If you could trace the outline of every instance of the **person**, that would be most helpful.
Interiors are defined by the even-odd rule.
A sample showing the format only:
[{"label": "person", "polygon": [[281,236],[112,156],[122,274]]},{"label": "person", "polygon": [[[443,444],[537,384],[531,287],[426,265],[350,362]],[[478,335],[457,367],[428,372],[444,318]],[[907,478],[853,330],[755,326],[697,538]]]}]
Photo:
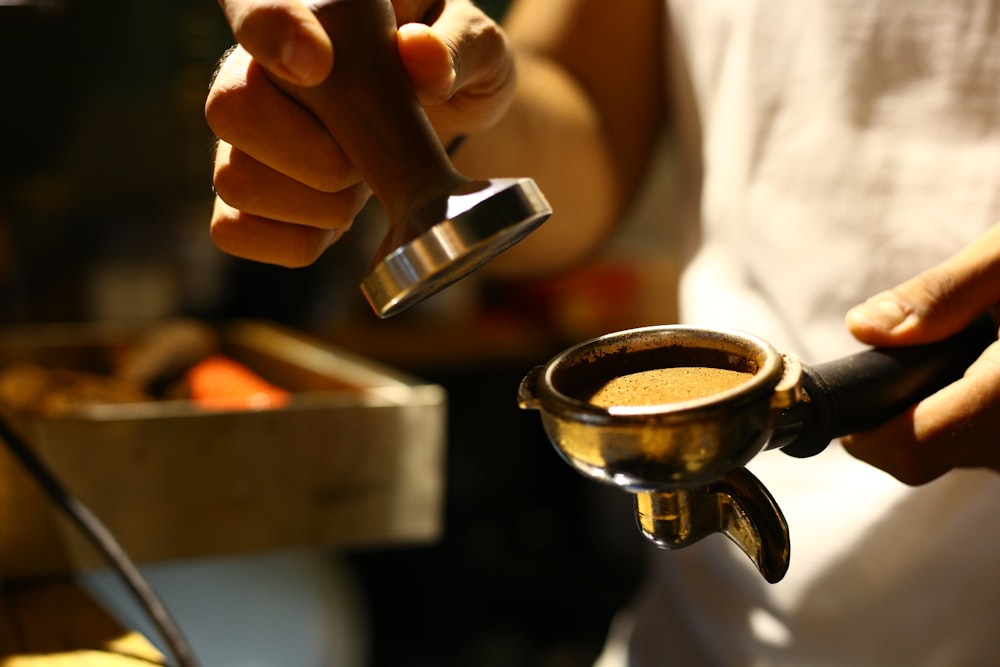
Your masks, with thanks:
[{"label": "person", "polygon": [[[948,337],[1000,303],[1000,4],[992,0],[830,3],[817,0],[634,0],[626,5],[598,0],[514,0],[500,27],[468,0],[395,0],[398,51],[412,85],[443,143],[465,136],[455,162],[469,176],[512,174],[534,177],[554,208],[552,220],[485,269],[502,276],[536,276],[563,270],[597,252],[636,195],[660,133],[669,127],[683,169],[676,223],[682,226],[685,269],[679,285],[682,321],[750,331],[812,364],[871,346],[911,345]],[[1000,554],[1000,346],[992,344],[958,380],[869,432],[853,434],[806,461],[767,451],[749,464],[785,511],[793,542],[790,570],[780,584],[767,585],[726,540],[707,539],[685,550],[656,553],[644,589],[614,623],[603,665],[991,665],[1000,646],[1000,580],[992,574]],[[288,266],[308,265],[348,229],[369,192],[329,131],[273,82],[317,86],[337,64],[338,53],[306,4],[297,0],[220,0],[240,46],[223,61],[206,100],[206,117],[218,138],[212,235],[220,249],[246,258]]]}]

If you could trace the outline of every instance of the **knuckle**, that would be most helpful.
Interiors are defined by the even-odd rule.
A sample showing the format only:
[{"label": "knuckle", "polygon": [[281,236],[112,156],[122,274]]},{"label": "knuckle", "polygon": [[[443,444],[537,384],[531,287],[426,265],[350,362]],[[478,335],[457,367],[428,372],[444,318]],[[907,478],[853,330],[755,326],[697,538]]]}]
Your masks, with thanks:
[{"label": "knuckle", "polygon": [[214,176],[213,183],[217,196],[228,205],[238,209],[248,204],[248,195],[253,191],[239,169],[235,168],[231,161],[217,161]]},{"label": "knuckle", "polygon": [[316,262],[333,241],[337,238],[337,235],[329,230],[323,230],[312,228],[302,228],[295,231],[299,232],[294,235],[294,241],[288,245],[288,254],[285,265],[290,268],[299,268],[311,265]]},{"label": "knuckle", "polygon": [[233,127],[239,124],[251,102],[249,88],[249,83],[253,74],[248,55],[240,49],[230,49],[220,62],[211,80],[204,108],[204,114],[209,126],[218,137],[229,136]]},{"label": "knuckle", "polygon": [[938,269],[925,272],[893,290],[902,302],[919,314],[923,314],[948,303],[958,290],[957,277],[952,271]]},{"label": "knuckle", "polygon": [[478,28],[477,35],[489,52],[494,53],[498,53],[507,48],[507,39],[505,33],[496,22],[481,14],[476,22],[476,27]]},{"label": "knuckle", "polygon": [[333,156],[315,169],[308,176],[310,186],[323,193],[332,194],[343,191],[347,184],[356,182],[359,176],[353,165],[345,160],[337,159],[332,150],[324,153]]},{"label": "knuckle", "polygon": [[216,136],[225,140],[234,136],[244,115],[241,110],[245,108],[246,98],[243,87],[221,84],[214,85],[207,96],[204,111],[207,124]]}]

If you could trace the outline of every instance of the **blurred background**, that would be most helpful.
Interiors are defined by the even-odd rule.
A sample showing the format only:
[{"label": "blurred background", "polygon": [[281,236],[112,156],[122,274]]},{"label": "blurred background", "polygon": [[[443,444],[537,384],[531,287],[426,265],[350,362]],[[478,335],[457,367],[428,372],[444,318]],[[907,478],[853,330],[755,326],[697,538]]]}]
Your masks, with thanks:
[{"label": "blurred background", "polygon": [[[650,188],[604,255],[570,275],[532,284],[490,284],[475,275],[395,319],[377,321],[357,288],[383,230],[377,205],[368,208],[350,233],[313,266],[295,271],[245,262],[219,253],[208,236],[213,138],[202,117],[205,94],[216,60],[233,39],[216,3],[208,0],[0,0],[0,44],[6,65],[0,143],[0,325],[125,320],[152,321],[184,314],[208,320],[243,318],[274,320],[445,387],[449,400],[444,537],[431,544],[353,550],[346,555],[358,575],[365,600],[373,667],[436,665],[574,667],[593,663],[613,614],[629,601],[649,552],[634,527],[629,496],[583,479],[560,460],[544,437],[537,414],[517,409],[516,391],[523,374],[568,345],[616,329],[674,321],[672,238],[665,223],[673,193],[666,187]],[[673,169],[667,140],[653,181]],[[500,18],[505,1],[479,3]]]}]

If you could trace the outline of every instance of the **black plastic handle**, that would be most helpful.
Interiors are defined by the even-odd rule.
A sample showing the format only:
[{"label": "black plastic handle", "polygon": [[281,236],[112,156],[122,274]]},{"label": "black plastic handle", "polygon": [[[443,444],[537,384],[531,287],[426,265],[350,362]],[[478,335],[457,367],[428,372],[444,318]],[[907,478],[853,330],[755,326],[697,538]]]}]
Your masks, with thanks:
[{"label": "black plastic handle", "polygon": [[798,422],[799,435],[781,449],[787,454],[798,457],[808,457],[820,453],[834,438],[874,428],[917,402],[958,379],[988,345],[997,340],[997,326],[989,316],[982,316],[961,332],[943,341],[922,345],[897,348],[875,348],[813,367],[803,366],[802,386],[808,398],[806,414],[799,410],[790,411],[788,418]]}]

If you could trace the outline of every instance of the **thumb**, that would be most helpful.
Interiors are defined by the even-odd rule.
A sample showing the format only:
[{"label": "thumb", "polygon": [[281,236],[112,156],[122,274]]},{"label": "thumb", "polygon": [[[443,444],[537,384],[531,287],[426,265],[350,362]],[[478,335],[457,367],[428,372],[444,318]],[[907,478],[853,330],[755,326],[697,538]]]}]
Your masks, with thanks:
[{"label": "thumb", "polygon": [[423,104],[436,104],[447,101],[458,93],[482,98],[500,93],[514,83],[514,68],[512,55],[504,32],[496,22],[471,2],[451,2],[445,4],[441,13],[431,25],[415,22],[405,23],[400,26],[398,37],[400,55],[415,91]]},{"label": "thumb", "polygon": [[1000,304],[1000,225],[995,225],[976,241],[948,259],[891,289],[875,295],[849,311],[846,317],[847,326],[853,335],[864,343],[883,346],[911,345],[939,340],[958,332],[982,313]]},{"label": "thumb", "polygon": [[327,77],[333,65],[333,48],[329,38],[312,11],[302,0],[218,0],[238,42],[266,69],[291,83],[308,86],[317,85]]},{"label": "thumb", "polygon": [[441,35],[429,26],[419,23],[406,23],[399,28],[397,41],[400,57],[415,93],[423,104],[436,104],[446,101],[453,95],[457,77],[454,61],[456,56]]}]

